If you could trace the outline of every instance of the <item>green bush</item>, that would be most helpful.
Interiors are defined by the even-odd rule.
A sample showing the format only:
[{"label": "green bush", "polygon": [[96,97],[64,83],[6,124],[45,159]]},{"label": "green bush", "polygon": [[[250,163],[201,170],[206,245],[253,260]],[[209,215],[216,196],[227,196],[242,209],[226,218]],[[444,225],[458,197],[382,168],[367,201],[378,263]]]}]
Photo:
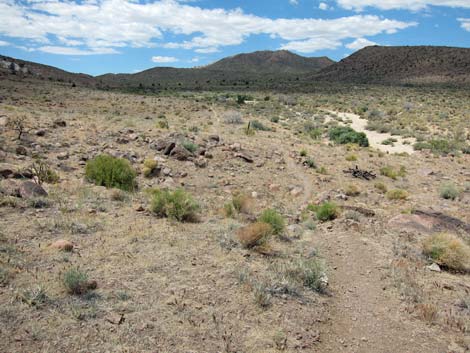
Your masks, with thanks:
[{"label": "green bush", "polygon": [[456,185],[454,183],[450,182],[445,182],[447,183],[442,184],[440,188],[440,196],[445,199],[452,200],[454,200],[459,196],[460,192]]},{"label": "green bush", "polygon": [[405,190],[399,189],[395,189],[391,190],[386,193],[386,197],[390,200],[405,200],[408,198],[408,194]]},{"label": "green bush", "polygon": [[251,128],[256,129],[254,130],[265,131],[270,131],[271,129],[262,124],[260,121],[256,120],[252,120],[251,123]]},{"label": "green bush", "polygon": [[295,282],[299,283],[308,288],[314,291],[322,293],[326,290],[326,284],[324,280],[325,276],[325,267],[322,262],[316,259],[299,259],[297,260],[286,264],[282,269],[286,277],[291,280]]},{"label": "green bush", "polygon": [[178,189],[174,191],[166,190],[156,189],[151,191],[152,196],[151,207],[152,212],[161,217],[166,217],[175,219],[181,222],[194,221],[197,219],[196,212],[199,208],[199,206],[187,192],[182,189]]},{"label": "green bush", "polygon": [[338,208],[336,204],[332,202],[325,202],[319,206],[316,206],[314,209],[317,219],[323,222],[331,220],[334,220],[338,215]]},{"label": "green bush", "polygon": [[451,141],[443,139],[433,139],[426,142],[418,142],[413,145],[414,150],[420,150],[427,149],[431,150],[434,154],[441,154],[445,155],[451,153],[461,150],[464,146],[455,141]]},{"label": "green bush", "polygon": [[357,144],[362,147],[369,147],[369,142],[365,133],[361,132],[360,133],[349,127],[335,127],[329,130],[329,138],[333,141],[338,144],[344,144],[353,143]]},{"label": "green bush", "polygon": [[389,166],[384,166],[386,167],[382,167],[380,170],[381,175],[383,175],[395,180],[399,177],[403,177],[406,176],[406,168],[403,166],[401,166],[399,170],[395,170],[393,167]]},{"label": "green bush", "polygon": [[183,147],[188,151],[192,153],[195,153],[197,151],[198,147],[198,145],[190,141],[184,141],[182,144]]},{"label": "green bush", "polygon": [[110,155],[102,154],[87,162],[85,174],[87,179],[97,185],[111,188],[115,187],[127,191],[133,191],[136,187],[136,173],[133,169],[128,161],[124,159],[111,156]]},{"label": "green bush", "polygon": [[77,268],[71,268],[64,273],[63,278],[63,282],[69,294],[78,295],[85,294],[91,289],[97,288],[95,283],[88,280],[88,275]]},{"label": "green bush", "polygon": [[278,235],[282,234],[285,228],[285,223],[284,219],[281,214],[279,214],[276,210],[272,209],[266,209],[261,215],[258,220],[259,222],[263,222],[268,224],[271,225],[274,234]]}]

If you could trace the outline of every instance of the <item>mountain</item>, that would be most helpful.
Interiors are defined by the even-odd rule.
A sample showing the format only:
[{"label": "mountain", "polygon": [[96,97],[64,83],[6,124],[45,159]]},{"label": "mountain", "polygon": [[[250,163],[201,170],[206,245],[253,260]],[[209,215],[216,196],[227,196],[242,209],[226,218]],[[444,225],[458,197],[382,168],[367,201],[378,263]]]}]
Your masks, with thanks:
[{"label": "mountain", "polygon": [[322,69],[319,73],[311,76],[311,80],[318,81],[364,83],[403,84],[470,84],[470,49],[466,48],[427,46],[399,46],[393,47],[371,46],[360,50],[339,62]]},{"label": "mountain", "polygon": [[89,75],[78,73],[73,73],[62,70],[55,67],[22,60],[0,55],[0,76],[16,76],[19,78],[34,78],[38,79],[73,83],[83,85],[94,85],[95,81],[94,77]]},{"label": "mountain", "polygon": [[304,57],[284,50],[278,51],[259,51],[247,54],[239,54],[231,57],[225,58],[205,67],[205,69],[213,70],[246,72],[261,73],[297,73],[316,72],[331,65],[335,62],[326,57]]},{"label": "mountain", "polygon": [[146,86],[193,89],[205,89],[247,86],[252,87],[271,87],[279,81],[289,81],[298,80],[299,76],[318,72],[335,62],[326,57],[314,58],[303,57],[284,50],[280,51],[262,51],[246,54],[241,54],[226,58],[209,65],[202,67],[187,69],[180,69],[165,67],[157,67],[134,74],[108,74],[97,77],[99,84],[112,87],[127,87],[140,85]]}]

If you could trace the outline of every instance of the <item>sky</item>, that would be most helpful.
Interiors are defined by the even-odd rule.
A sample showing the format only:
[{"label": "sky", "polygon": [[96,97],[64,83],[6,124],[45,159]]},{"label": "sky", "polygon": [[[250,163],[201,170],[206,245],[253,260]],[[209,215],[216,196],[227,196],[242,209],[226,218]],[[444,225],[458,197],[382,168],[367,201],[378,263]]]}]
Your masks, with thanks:
[{"label": "sky", "polygon": [[224,0],[0,0],[0,54],[58,67],[68,71],[98,75],[106,73],[133,73],[157,66],[190,67],[206,65],[228,56],[260,50],[289,50],[303,56],[327,56],[337,61],[368,45],[440,45],[470,48],[470,0]]}]

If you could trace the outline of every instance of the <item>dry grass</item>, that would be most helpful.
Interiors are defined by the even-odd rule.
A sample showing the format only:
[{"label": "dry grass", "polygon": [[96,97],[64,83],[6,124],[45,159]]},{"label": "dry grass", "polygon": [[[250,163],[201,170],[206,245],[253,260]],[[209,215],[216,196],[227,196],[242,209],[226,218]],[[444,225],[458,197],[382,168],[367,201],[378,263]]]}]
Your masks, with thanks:
[{"label": "dry grass", "polygon": [[437,263],[449,269],[460,271],[470,271],[470,247],[460,239],[454,235],[446,233],[441,233],[428,237],[423,244],[423,253],[428,256]]},{"label": "dry grass", "polygon": [[237,232],[237,237],[242,246],[246,248],[251,248],[260,245],[264,244],[273,231],[272,227],[268,224],[263,222],[257,222],[241,228]]}]

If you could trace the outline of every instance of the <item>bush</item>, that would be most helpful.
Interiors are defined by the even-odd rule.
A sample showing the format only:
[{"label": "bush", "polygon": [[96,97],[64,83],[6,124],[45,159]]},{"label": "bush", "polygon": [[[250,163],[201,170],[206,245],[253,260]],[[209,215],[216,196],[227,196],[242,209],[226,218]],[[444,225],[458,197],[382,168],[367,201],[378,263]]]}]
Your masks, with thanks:
[{"label": "bush", "polygon": [[440,234],[436,234],[429,237],[423,242],[423,253],[431,258],[437,263],[450,269],[461,271],[470,271],[470,247],[463,242],[462,240],[451,234],[442,233]]},{"label": "bush", "polygon": [[237,193],[232,196],[232,204],[234,209],[239,213],[249,214],[252,212],[253,206],[253,199],[249,196],[245,194],[241,193]]},{"label": "bush", "polygon": [[427,149],[431,150],[434,154],[441,154],[445,155],[459,150],[463,147],[459,143],[455,141],[451,141],[443,139],[433,139],[426,142],[418,142],[413,145],[414,150],[420,150]]},{"label": "bush", "polygon": [[38,160],[37,162],[33,163],[32,167],[31,165],[31,170],[33,174],[36,178],[39,185],[42,185],[45,181],[45,183],[54,184],[58,182],[59,180],[59,175],[53,170],[50,167],[45,161]]},{"label": "bush", "polygon": [[174,191],[156,189],[151,191],[152,194],[151,207],[152,212],[158,216],[171,218],[182,222],[193,221],[197,220],[196,212],[199,208],[198,204],[194,201],[192,197],[182,189],[178,189]]},{"label": "bush", "polygon": [[336,219],[339,213],[338,208],[336,204],[332,202],[324,202],[324,203],[320,205],[313,208],[316,214],[317,219],[323,222]]},{"label": "bush", "polygon": [[400,189],[395,189],[391,190],[386,193],[386,197],[390,200],[405,200],[408,198],[408,194],[407,191]]},{"label": "bush", "polygon": [[127,191],[133,191],[136,187],[136,173],[132,168],[130,164],[127,160],[120,158],[116,158],[106,154],[102,154],[87,162],[85,174],[88,180],[100,186],[105,186],[109,188],[115,187]]},{"label": "bush", "polygon": [[335,127],[329,130],[329,138],[333,141],[338,144],[344,144],[353,143],[357,144],[362,147],[369,147],[369,142],[365,133],[361,132],[357,132],[349,127]]},{"label": "bush", "polygon": [[155,171],[156,171],[158,166],[158,162],[152,159],[146,159],[143,164],[142,171],[143,175],[147,178],[148,178],[154,175]]},{"label": "bush", "polygon": [[399,177],[403,177],[406,176],[406,170],[404,166],[401,166],[399,170],[398,171],[393,168],[394,167],[388,166],[384,166],[386,167],[382,167],[380,170],[381,175],[383,175],[395,180]]},{"label": "bush", "polygon": [[303,148],[300,152],[300,156],[302,157],[306,157],[307,155],[307,151],[304,149]]},{"label": "bush", "polygon": [[309,158],[303,163],[310,168],[315,169],[316,169],[316,166],[317,168],[315,161],[311,158]]},{"label": "bush", "polygon": [[459,196],[460,192],[455,184],[451,182],[447,182],[443,184],[442,184],[440,188],[440,195],[442,198],[450,200],[454,200]]},{"label": "bush", "polygon": [[237,237],[242,246],[246,248],[250,248],[264,244],[267,240],[269,236],[273,233],[273,228],[269,224],[262,222],[257,222],[239,229],[237,232]]},{"label": "bush", "polygon": [[182,144],[183,147],[187,150],[192,153],[195,153],[197,151],[198,147],[198,145],[190,141],[184,141]]},{"label": "bush", "polygon": [[270,131],[271,129],[262,124],[260,121],[256,120],[252,120],[251,123],[251,128],[256,129],[254,130],[265,131]]},{"label": "bush", "polygon": [[349,161],[357,161],[357,156],[354,154],[350,154],[346,156],[346,160]]},{"label": "bush", "polygon": [[240,112],[236,111],[227,111],[224,115],[224,120],[226,124],[242,124],[243,122],[242,115]]},{"label": "bush", "polygon": [[261,215],[258,220],[259,222],[263,222],[268,224],[272,227],[273,231],[273,233],[277,235],[281,235],[283,232],[285,227],[285,223],[284,219],[281,214],[279,214],[276,210],[272,209],[266,209]]},{"label": "bush", "polygon": [[384,183],[380,182],[378,182],[374,184],[374,187],[380,192],[384,194],[387,192],[387,187]]},{"label": "bush", "polygon": [[299,259],[299,260],[292,262],[286,264],[283,270],[285,276],[294,281],[297,282],[310,289],[321,293],[325,291],[326,287],[325,276],[325,269],[323,264],[319,260],[315,259]]},{"label": "bush", "polygon": [[347,186],[345,192],[346,195],[351,197],[358,196],[359,196],[361,192],[359,188],[355,185],[351,184]]},{"label": "bush", "polygon": [[90,290],[96,288],[96,281],[88,281],[88,275],[84,272],[81,271],[77,268],[71,268],[65,272],[63,278],[63,282],[69,294],[78,295],[86,294]]}]

